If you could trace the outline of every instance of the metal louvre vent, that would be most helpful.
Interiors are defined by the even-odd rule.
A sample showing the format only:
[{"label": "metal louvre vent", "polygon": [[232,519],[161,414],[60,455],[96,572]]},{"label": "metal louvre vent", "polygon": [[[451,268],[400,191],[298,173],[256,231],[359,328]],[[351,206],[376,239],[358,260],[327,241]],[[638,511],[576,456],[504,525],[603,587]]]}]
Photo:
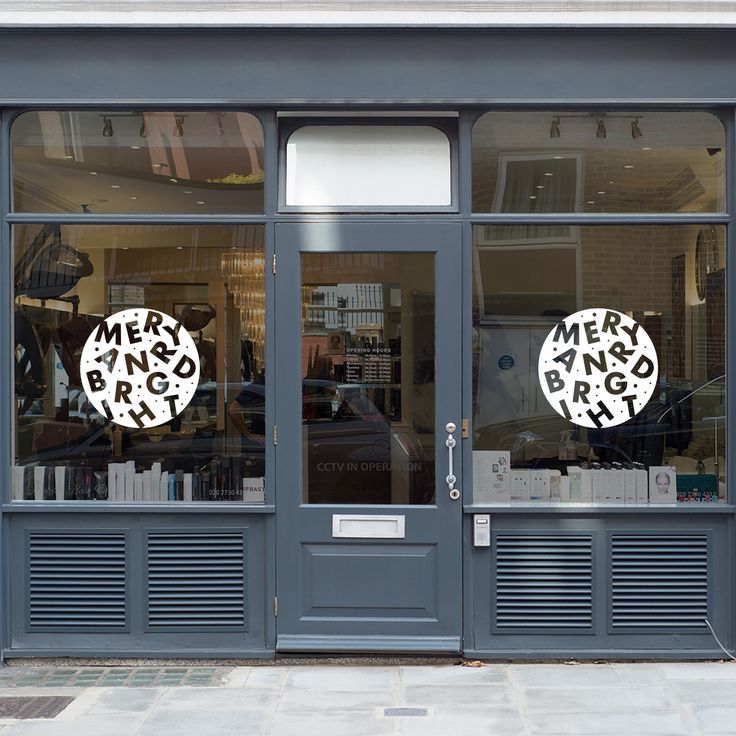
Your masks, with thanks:
[{"label": "metal louvre vent", "polygon": [[588,535],[529,535],[499,534],[496,538],[496,624],[497,628],[592,629],[592,537]]},{"label": "metal louvre vent", "polygon": [[124,533],[30,532],[28,538],[28,599],[30,628],[119,629],[126,627],[126,539]]},{"label": "metal louvre vent", "polygon": [[243,627],[245,623],[245,585],[244,534],[239,532],[148,533],[148,624],[152,627]]},{"label": "metal louvre vent", "polygon": [[705,627],[704,619],[708,617],[708,540],[706,534],[688,535],[641,535],[612,535],[611,549],[612,585],[612,626],[617,629],[634,628],[682,628]]}]

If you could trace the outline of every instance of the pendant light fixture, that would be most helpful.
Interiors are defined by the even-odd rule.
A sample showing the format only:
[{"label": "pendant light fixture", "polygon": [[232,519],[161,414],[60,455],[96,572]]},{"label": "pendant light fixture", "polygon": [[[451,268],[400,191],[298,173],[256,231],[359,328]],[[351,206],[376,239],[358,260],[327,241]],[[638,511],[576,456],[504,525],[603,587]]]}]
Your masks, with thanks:
[{"label": "pendant light fixture", "polygon": [[604,139],[607,137],[607,133],[603,119],[598,119],[597,123],[596,136],[599,139]]},{"label": "pendant light fixture", "polygon": [[176,117],[176,122],[173,134],[177,137],[183,137],[184,133],[183,125],[184,119],[181,115]]},{"label": "pendant light fixture", "polygon": [[104,116],[103,121],[104,121],[102,135],[108,138],[112,137],[114,133],[113,128],[112,121],[110,117]]},{"label": "pendant light fixture", "polygon": [[550,138],[557,139],[555,138],[560,138],[560,117],[553,117],[551,122],[550,129]]},{"label": "pendant light fixture", "polygon": [[631,126],[631,131],[632,139],[635,140],[642,137],[642,132],[638,123],[639,119],[638,117],[632,121]]}]

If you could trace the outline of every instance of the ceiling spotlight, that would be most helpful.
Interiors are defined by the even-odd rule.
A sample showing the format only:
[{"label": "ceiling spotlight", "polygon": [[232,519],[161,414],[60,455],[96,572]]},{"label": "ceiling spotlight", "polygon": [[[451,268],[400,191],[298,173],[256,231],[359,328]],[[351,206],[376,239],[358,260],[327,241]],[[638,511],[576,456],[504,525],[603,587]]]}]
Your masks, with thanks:
[{"label": "ceiling spotlight", "polygon": [[105,137],[112,137],[114,132],[112,123],[111,118],[106,116],[102,119],[104,120],[102,135]]},{"label": "ceiling spotlight", "polygon": [[632,121],[631,126],[631,131],[632,139],[636,140],[637,139],[642,137],[642,132],[638,123],[639,119],[638,117]]},{"label": "ceiling spotlight", "polygon": [[550,129],[550,138],[560,138],[560,126],[559,128],[560,121],[560,117],[554,117],[551,122]]},{"label": "ceiling spotlight", "polygon": [[604,122],[601,118],[597,121],[596,137],[600,139],[605,139],[607,136],[607,134]]},{"label": "ceiling spotlight", "polygon": [[184,133],[183,125],[184,119],[180,116],[176,116],[176,122],[173,134],[177,137],[183,137]]}]

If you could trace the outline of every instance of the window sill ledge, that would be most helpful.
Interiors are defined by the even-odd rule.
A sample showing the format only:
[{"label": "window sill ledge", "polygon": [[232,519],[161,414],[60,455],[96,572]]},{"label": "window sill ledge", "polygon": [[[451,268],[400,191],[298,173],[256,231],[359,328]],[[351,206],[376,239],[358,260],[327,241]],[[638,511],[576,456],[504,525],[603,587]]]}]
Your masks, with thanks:
[{"label": "window sill ledge", "polygon": [[468,505],[463,507],[464,513],[469,514],[479,513],[512,514],[566,514],[579,515],[640,514],[733,514],[736,510],[736,506],[723,503],[684,504],[618,504],[612,505],[590,504],[564,504],[519,503],[515,504],[490,504]]},{"label": "window sill ledge", "polygon": [[235,502],[198,502],[186,503],[182,502],[160,503],[115,503],[87,501],[67,502],[37,502],[15,502],[2,504],[2,513],[106,513],[139,514],[153,513],[157,514],[166,513],[170,514],[187,513],[210,514],[214,513],[237,514],[272,514],[276,511],[273,505],[248,504]]}]

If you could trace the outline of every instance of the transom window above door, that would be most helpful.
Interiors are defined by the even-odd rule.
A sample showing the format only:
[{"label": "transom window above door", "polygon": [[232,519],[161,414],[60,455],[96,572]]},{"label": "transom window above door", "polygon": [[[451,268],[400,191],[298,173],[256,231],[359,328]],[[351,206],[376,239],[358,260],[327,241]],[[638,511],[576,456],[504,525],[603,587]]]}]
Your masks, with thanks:
[{"label": "transom window above door", "polygon": [[327,121],[320,120],[308,123],[291,121],[287,130],[282,129],[283,180],[280,206],[285,210],[334,211],[453,211],[456,198],[454,154],[446,119],[439,126],[425,121],[404,124],[395,120],[376,122]]}]

